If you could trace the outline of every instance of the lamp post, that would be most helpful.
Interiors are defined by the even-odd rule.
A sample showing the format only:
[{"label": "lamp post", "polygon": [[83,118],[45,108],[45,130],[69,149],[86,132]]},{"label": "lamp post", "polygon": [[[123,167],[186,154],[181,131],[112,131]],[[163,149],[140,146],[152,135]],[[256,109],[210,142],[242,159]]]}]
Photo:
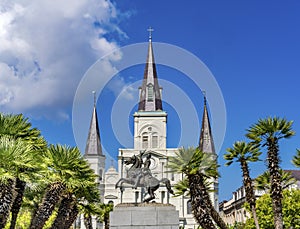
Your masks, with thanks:
[{"label": "lamp post", "polygon": [[[123,171],[124,161],[123,152],[121,149],[121,178],[123,178]],[[120,202],[123,203],[123,193],[124,189],[122,186],[120,189],[121,191]]]}]

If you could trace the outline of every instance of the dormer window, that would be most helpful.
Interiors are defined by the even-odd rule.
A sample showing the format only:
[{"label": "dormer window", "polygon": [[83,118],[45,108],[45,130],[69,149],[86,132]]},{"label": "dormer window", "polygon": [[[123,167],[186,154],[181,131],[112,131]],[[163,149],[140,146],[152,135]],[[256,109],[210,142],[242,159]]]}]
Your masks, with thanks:
[{"label": "dormer window", "polygon": [[154,93],[153,86],[154,85],[150,84],[147,86],[148,90],[148,99],[146,99],[150,102],[153,101]]}]

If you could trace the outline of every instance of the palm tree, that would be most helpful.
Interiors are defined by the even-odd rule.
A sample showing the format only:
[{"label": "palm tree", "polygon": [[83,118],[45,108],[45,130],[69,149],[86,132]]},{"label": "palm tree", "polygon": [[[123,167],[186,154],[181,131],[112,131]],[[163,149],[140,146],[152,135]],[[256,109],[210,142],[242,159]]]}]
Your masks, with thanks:
[{"label": "palm tree", "polygon": [[224,154],[224,159],[228,161],[225,166],[227,166],[231,165],[234,161],[240,163],[241,168],[243,176],[243,184],[245,189],[246,195],[246,201],[249,203],[252,213],[256,228],[259,229],[258,218],[257,220],[256,209],[256,201],[252,184],[252,180],[250,176],[248,164],[248,162],[254,162],[258,161],[261,154],[257,145],[249,144],[243,141],[238,141],[234,143],[232,148],[228,148],[227,150],[228,154]]},{"label": "palm tree", "polygon": [[174,186],[175,191],[174,195],[175,197],[182,196],[189,197],[190,195],[189,185],[188,180],[185,176],[183,179],[177,182]]},{"label": "palm tree", "polygon": [[298,148],[297,151],[297,155],[294,156],[292,161],[293,163],[296,167],[300,167],[300,151]]},{"label": "palm tree", "polygon": [[10,136],[15,139],[19,139],[19,138],[28,143],[32,145],[34,149],[40,150],[44,150],[47,145],[47,143],[43,137],[41,136],[41,132],[37,128],[33,128],[31,123],[30,123],[28,118],[26,118],[21,114],[16,115],[10,114],[6,114],[0,113],[0,137],[3,136]]},{"label": "palm tree", "polygon": [[215,178],[218,176],[217,169],[217,165],[214,159],[210,154],[206,154],[202,152],[197,148],[195,149],[190,147],[186,149],[182,147],[177,153],[176,151],[176,156],[169,159],[168,167],[170,168],[170,172],[183,173],[186,177],[188,181],[191,201],[192,205],[193,213],[200,226],[204,228],[216,228],[212,221],[211,216],[219,227],[223,229],[228,228],[217,212],[214,208],[210,199],[207,186],[205,184],[205,180],[211,178]]},{"label": "palm tree", "polygon": [[5,225],[14,200],[16,197],[15,185],[16,183],[16,177],[20,177],[25,180],[28,178],[25,173],[20,172],[20,170],[27,170],[32,168],[32,159],[31,155],[32,151],[32,147],[21,140],[20,139],[16,140],[9,138],[11,137],[3,136],[0,139],[0,228],[3,228]]},{"label": "palm tree", "polygon": [[[266,192],[269,192],[271,188],[270,181],[270,175],[269,171],[265,171],[264,173],[258,176],[255,180],[255,185],[258,190],[262,190]],[[290,172],[287,172],[281,169],[279,171],[281,175],[281,183],[282,189],[286,189],[287,188],[291,185],[296,183],[296,179],[293,177],[292,176]]]},{"label": "palm tree", "polygon": [[104,227],[105,229],[109,229],[110,228],[109,215],[111,211],[112,211],[114,206],[113,207],[113,203],[110,203],[106,204],[102,203],[101,205],[100,203],[100,222],[104,222]]},{"label": "palm tree", "polygon": [[[25,142],[33,147],[34,151],[43,151],[47,144],[43,137],[38,129],[32,127],[31,123],[21,114],[17,115],[7,114],[7,115],[0,113],[0,138],[4,136],[9,136],[14,139],[21,139]],[[12,214],[10,226],[10,229],[14,229],[15,227],[17,217],[20,210],[23,198],[26,182],[19,177],[15,177],[15,189],[17,193],[16,197],[14,200],[11,210]],[[30,171],[25,171],[25,168],[19,168],[19,174],[26,173],[28,177],[29,174],[33,175],[38,174],[37,171],[33,171],[33,168],[30,169]],[[32,164],[38,165],[40,161],[38,159],[38,154],[31,158],[36,160]],[[35,178],[31,179],[35,181]]]},{"label": "palm tree", "polygon": [[95,203],[83,202],[79,205],[80,212],[83,214],[84,220],[84,224],[86,229],[93,229],[92,224],[92,215],[100,215],[100,209],[99,204]]},{"label": "palm tree", "polygon": [[44,225],[51,215],[56,205],[57,205],[65,191],[70,188],[72,189],[73,185],[78,181],[77,179],[82,175],[81,171],[82,167],[81,168],[82,162],[81,164],[82,157],[78,148],[59,145],[51,145],[44,155],[46,165],[48,166],[48,173],[46,177],[49,179],[49,183],[41,204],[40,204],[36,213],[32,219],[30,225],[30,229],[41,229]]},{"label": "palm tree", "polygon": [[283,138],[289,138],[296,133],[292,130],[292,121],[288,121],[284,119],[276,117],[272,118],[270,117],[265,119],[259,119],[258,122],[250,127],[246,136],[258,145],[262,144],[262,146],[267,146],[267,155],[268,169],[270,173],[271,193],[272,202],[272,206],[274,214],[274,221],[275,229],[283,229],[282,203],[282,199],[283,197],[282,193],[281,180],[281,176],[279,170],[280,169],[279,164],[280,160],[279,155],[279,145],[278,141]]},{"label": "palm tree", "polygon": [[68,229],[72,225],[76,218],[79,212],[79,205],[81,202],[88,203],[96,203],[100,202],[100,194],[98,186],[96,182],[97,175],[95,174],[93,169],[91,169],[88,162],[83,158],[79,161],[80,167],[78,171],[77,179],[73,182],[71,187],[66,190],[62,198],[58,211],[58,213],[50,229]]}]

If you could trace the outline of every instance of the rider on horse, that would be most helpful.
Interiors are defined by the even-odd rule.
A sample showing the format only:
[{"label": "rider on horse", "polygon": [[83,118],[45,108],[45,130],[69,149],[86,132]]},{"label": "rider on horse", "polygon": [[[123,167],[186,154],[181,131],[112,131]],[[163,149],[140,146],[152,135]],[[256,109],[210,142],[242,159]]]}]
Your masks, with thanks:
[{"label": "rider on horse", "polygon": [[141,166],[143,163],[143,167],[140,171],[136,178],[135,184],[134,184],[133,188],[135,188],[136,189],[138,185],[141,178],[147,176],[145,175],[150,175],[151,178],[152,174],[150,170],[151,160],[151,154],[149,153],[147,154],[145,162],[143,162],[142,157],[145,151],[144,152],[140,152],[139,159],[141,162]]}]

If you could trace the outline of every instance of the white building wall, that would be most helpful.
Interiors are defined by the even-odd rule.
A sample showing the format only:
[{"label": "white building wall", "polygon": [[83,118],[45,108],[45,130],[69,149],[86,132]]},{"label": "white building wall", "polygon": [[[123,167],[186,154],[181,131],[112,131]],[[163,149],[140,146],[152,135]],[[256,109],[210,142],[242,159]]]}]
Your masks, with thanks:
[{"label": "white building wall", "polygon": [[[158,111],[156,112],[136,112],[134,115],[134,149],[140,150],[145,149],[142,145],[142,138],[144,133],[146,133],[150,138],[155,134],[157,134],[158,138],[158,147],[154,148],[165,149],[166,147],[166,140],[167,132],[166,130],[167,116],[166,112],[162,111]],[[150,143],[149,145],[151,147],[147,147],[147,149],[153,148]]]}]

